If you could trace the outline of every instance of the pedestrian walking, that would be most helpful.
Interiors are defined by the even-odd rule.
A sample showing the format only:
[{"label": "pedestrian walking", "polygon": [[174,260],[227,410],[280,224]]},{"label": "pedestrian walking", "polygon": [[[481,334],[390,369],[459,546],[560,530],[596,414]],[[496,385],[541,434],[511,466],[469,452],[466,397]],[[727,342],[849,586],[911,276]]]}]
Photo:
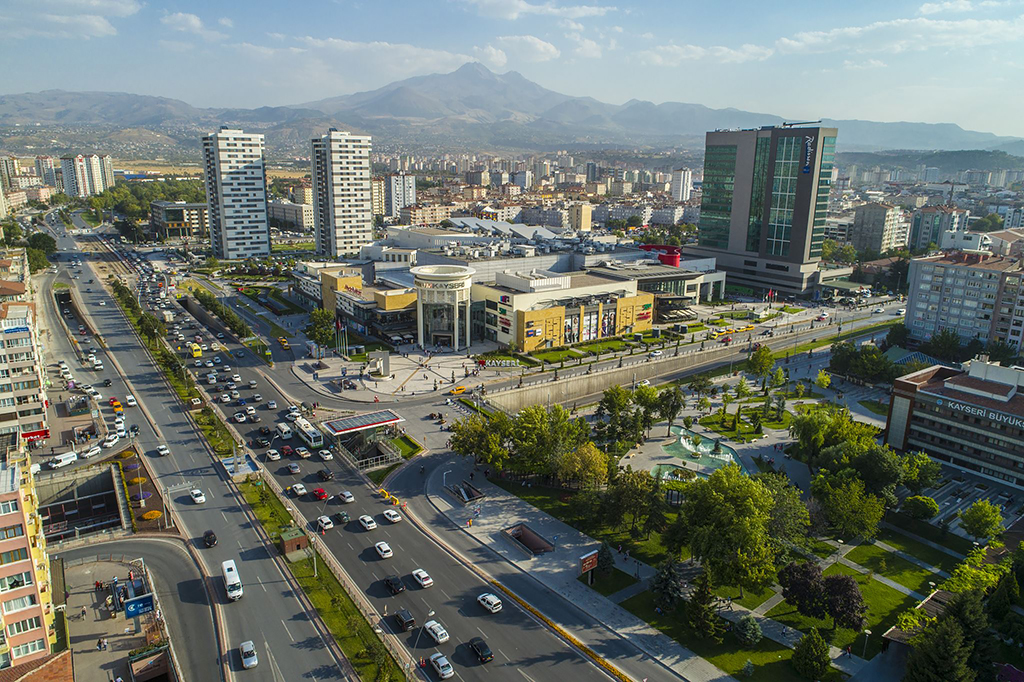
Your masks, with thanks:
[{"label": "pedestrian walking", "polygon": [[846,649],[846,654],[847,658],[852,657],[852,645],[848,645]]},{"label": "pedestrian walking", "polygon": [[103,642],[102,638],[97,639],[96,647],[97,651],[98,651],[102,650]]},{"label": "pedestrian walking", "polygon": [[104,637],[101,641],[102,646],[102,650],[105,651],[108,649],[108,639]]},{"label": "pedestrian walking", "polygon": [[83,606],[81,610],[81,618],[83,619],[86,617],[87,613],[87,607]]}]

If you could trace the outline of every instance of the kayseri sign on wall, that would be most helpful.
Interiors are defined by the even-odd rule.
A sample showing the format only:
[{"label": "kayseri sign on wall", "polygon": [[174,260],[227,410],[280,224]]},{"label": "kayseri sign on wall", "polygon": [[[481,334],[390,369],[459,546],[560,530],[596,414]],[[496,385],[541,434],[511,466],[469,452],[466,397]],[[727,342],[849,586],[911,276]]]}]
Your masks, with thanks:
[{"label": "kayseri sign on wall", "polygon": [[986,408],[955,401],[944,399],[938,399],[935,404],[940,407],[945,407],[954,411],[987,419],[992,422],[997,423],[1003,423],[1018,428],[1024,428],[1024,418],[1010,415]]}]

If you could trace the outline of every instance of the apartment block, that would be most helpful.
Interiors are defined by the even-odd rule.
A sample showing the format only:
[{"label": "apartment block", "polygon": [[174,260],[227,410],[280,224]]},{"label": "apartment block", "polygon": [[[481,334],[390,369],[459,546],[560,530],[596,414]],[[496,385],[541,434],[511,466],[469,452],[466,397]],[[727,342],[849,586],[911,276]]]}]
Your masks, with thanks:
[{"label": "apartment block", "polygon": [[202,138],[209,230],[214,256],[220,259],[243,259],[264,257],[270,254],[270,238],[267,214],[267,200],[264,149],[264,136],[260,134],[248,134],[239,129],[222,127],[219,131]]},{"label": "apartment block", "polygon": [[313,204],[300,204],[291,202],[271,200],[268,204],[268,216],[270,220],[286,226],[297,228],[303,231],[311,231],[315,223],[315,212]]},{"label": "apartment block", "polygon": [[292,203],[299,204],[312,205],[314,200],[314,192],[311,185],[299,185],[292,188]]},{"label": "apartment block", "polygon": [[402,208],[416,204],[416,179],[414,175],[408,175],[404,173],[396,173],[384,177],[384,203],[385,215],[391,217],[399,216]]},{"label": "apartment block", "polygon": [[692,171],[688,169],[682,168],[673,171],[671,175],[671,182],[670,193],[673,199],[678,202],[684,202],[689,200],[691,196],[692,186]]},{"label": "apartment block", "polygon": [[927,249],[930,244],[940,245],[942,233],[949,231],[966,231],[969,212],[958,208],[942,205],[940,206],[926,206],[914,211],[910,220],[909,247],[913,250],[920,250]]},{"label": "apartment block", "polygon": [[906,245],[906,231],[901,229],[901,213],[894,205],[883,203],[869,203],[856,207],[854,217],[853,229],[849,240],[858,251],[871,250],[880,253]]},{"label": "apartment block", "polygon": [[401,208],[399,216],[401,225],[435,225],[450,218],[456,207],[450,205],[428,204],[416,204]]},{"label": "apartment block", "polygon": [[384,178],[379,176],[371,178],[371,208],[373,216],[383,216],[385,213],[385,202],[384,197],[385,193],[384,184]]},{"label": "apartment block", "polygon": [[592,228],[592,205],[588,202],[578,202],[571,205],[568,210],[569,216],[569,228],[578,232],[590,232]]},{"label": "apartment block", "polygon": [[371,140],[370,136],[358,136],[331,128],[328,133],[312,140],[312,182],[314,190],[314,227],[317,253],[332,257],[358,253],[362,246],[372,241],[372,214],[370,158]]},{"label": "apartment block", "polygon": [[61,156],[61,171],[65,194],[82,198],[97,195],[114,185],[114,176],[111,156],[92,154],[87,155],[78,154]]},{"label": "apartment block", "polygon": [[152,229],[164,239],[177,239],[189,241],[206,239],[208,229],[208,206],[204,203],[196,203],[161,201],[153,201],[150,205],[150,224]]}]

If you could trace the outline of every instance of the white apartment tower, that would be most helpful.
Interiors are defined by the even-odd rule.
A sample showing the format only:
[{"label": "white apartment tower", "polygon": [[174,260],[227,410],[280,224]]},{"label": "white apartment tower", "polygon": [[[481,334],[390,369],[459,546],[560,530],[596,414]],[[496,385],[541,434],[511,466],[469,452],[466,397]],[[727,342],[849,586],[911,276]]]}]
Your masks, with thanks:
[{"label": "white apartment tower", "polygon": [[57,187],[57,169],[54,158],[50,156],[36,156],[35,161],[36,175],[46,186]]},{"label": "white apartment tower", "polygon": [[673,171],[671,175],[671,181],[670,192],[672,197],[675,201],[682,202],[688,201],[691,197],[692,179],[692,173],[690,169],[681,168]]},{"label": "white apartment tower", "polygon": [[219,131],[202,138],[209,228],[214,257],[222,259],[243,259],[268,256],[271,250],[267,206],[264,147],[264,136],[260,134],[247,134],[241,130],[222,127]]},{"label": "white apartment tower", "polygon": [[371,137],[354,135],[331,128],[328,133],[312,140],[312,182],[314,193],[314,226],[317,252],[322,255],[334,257],[346,254],[358,253],[361,247],[372,242],[371,166],[370,161]]},{"label": "white apartment tower", "polygon": [[385,215],[391,217],[400,215],[401,209],[416,204],[416,180],[414,175],[408,175],[404,173],[395,173],[385,177],[384,181],[385,193]]},{"label": "white apartment tower", "polygon": [[81,198],[97,195],[114,185],[114,177],[111,157],[107,155],[98,155],[94,154],[86,155],[79,154],[61,156],[61,169],[65,194]]}]

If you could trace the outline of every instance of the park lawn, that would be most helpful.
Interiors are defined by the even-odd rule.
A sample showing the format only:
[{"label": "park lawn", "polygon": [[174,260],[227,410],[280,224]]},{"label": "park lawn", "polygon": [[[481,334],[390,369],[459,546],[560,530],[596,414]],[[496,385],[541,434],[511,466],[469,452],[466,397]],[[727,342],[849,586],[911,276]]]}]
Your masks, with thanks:
[{"label": "park lawn", "polygon": [[206,407],[201,410],[193,412],[193,417],[211,447],[219,457],[227,457],[232,455],[234,442],[231,433],[219,418],[213,412],[211,408]]},{"label": "park lawn", "polygon": [[598,354],[602,353],[626,350],[630,346],[623,341],[618,339],[609,340],[585,344],[577,347],[577,349]]},{"label": "park lawn", "polygon": [[822,394],[808,389],[807,383],[805,381],[805,390],[802,396],[798,396],[795,390],[779,391],[775,391],[772,395],[783,395],[788,400],[804,400],[808,399],[815,400],[822,400],[825,396]]},{"label": "park lawn", "polygon": [[770,587],[755,591],[747,589],[743,591],[743,597],[739,596],[741,592],[740,588],[731,586],[719,586],[714,589],[714,593],[718,596],[724,599],[732,598],[734,603],[751,610],[756,608],[772,597],[776,593]]},{"label": "park lawn", "polygon": [[876,400],[860,400],[859,404],[875,414],[881,416],[888,416],[888,405]]},{"label": "park lawn", "polygon": [[725,419],[725,425],[722,424],[720,414],[716,412],[699,420],[700,424],[731,440],[739,442],[749,442],[761,438],[762,435],[754,433],[754,427],[741,418],[738,430],[732,430],[732,425],[733,413],[730,413]]},{"label": "park lawn", "polygon": [[366,476],[376,485],[380,485],[387,476],[403,463],[399,462],[386,467],[366,472]]},{"label": "park lawn", "polygon": [[804,309],[800,307],[788,306],[783,306],[780,312],[787,313],[798,313],[804,310]]},{"label": "park lawn", "polygon": [[[861,544],[846,554],[846,558],[853,562],[871,570],[923,595],[927,595],[930,591],[928,582],[941,582],[941,577],[873,544]],[[885,564],[885,571],[881,567],[881,563],[884,558]]]},{"label": "park lawn", "polygon": [[402,435],[390,441],[396,447],[403,458],[407,459],[417,454],[424,449],[407,435]]},{"label": "park lawn", "polygon": [[575,360],[582,356],[569,349],[547,351],[531,353],[533,356],[547,363],[552,364],[560,363],[565,360]]},{"label": "park lawn", "polygon": [[57,281],[52,283],[52,289],[69,289],[70,285],[65,282],[61,282]]},{"label": "park lawn", "polygon": [[741,311],[727,311],[718,313],[720,317],[724,318],[739,319],[747,319],[751,317],[751,311],[743,310]]},{"label": "park lawn", "polygon": [[[589,536],[599,541],[607,542],[613,550],[617,550],[621,544],[623,551],[629,550],[631,556],[650,566],[656,566],[667,558],[667,551],[661,540],[661,533],[653,532],[648,539],[645,534],[638,532],[634,538],[627,525],[619,530],[603,524],[586,532]],[[520,483],[498,478],[490,478],[491,482],[519,497],[533,506],[568,524],[573,525],[569,520],[571,491],[567,491],[534,485],[527,487]],[[671,525],[677,517],[677,512],[671,509],[666,515],[667,525]],[[690,558],[689,550],[685,547],[679,557],[683,560]]]},{"label": "park lawn", "polygon": [[859,328],[839,335],[831,334],[833,327],[820,327],[825,337],[785,350],[781,350],[773,353],[773,357],[777,360],[783,359],[788,356],[793,356],[842,341],[868,334],[874,331],[879,331],[884,328],[890,327],[900,322],[900,320],[890,320]]},{"label": "park lawn", "polygon": [[[638,582],[634,577],[617,568],[613,568],[610,574],[603,574],[599,571],[593,571],[594,575],[594,585],[586,585],[601,594],[607,597]],[[587,584],[587,574],[576,578],[584,584]]]},{"label": "park lawn", "polygon": [[[315,560],[321,562],[319,570],[315,571],[311,561],[304,559],[287,565],[289,569],[319,614],[361,679],[377,679],[377,666],[367,648],[372,642],[379,641],[369,624],[335,576],[324,565],[318,556]],[[241,491],[260,523],[272,540],[280,536],[281,529],[292,524],[292,520],[278,497],[273,494],[260,496],[259,487],[253,481],[240,484]],[[396,674],[397,666],[392,662],[392,675]]]},{"label": "park lawn", "polygon": [[88,224],[93,227],[95,227],[99,225],[101,221],[96,217],[93,211],[88,210],[80,213],[81,218]]},{"label": "park lawn", "polygon": [[837,551],[838,548],[829,544],[818,538],[807,538],[804,544],[804,547],[815,555],[821,558],[827,558]]},{"label": "park lawn", "polygon": [[[941,545],[961,555],[965,556],[974,549],[972,541],[948,531],[944,531],[939,527],[924,521],[918,520],[898,512],[888,512],[884,518],[887,522],[908,533],[916,535],[930,541]],[[915,553],[920,558],[925,559]]]},{"label": "park lawn", "polygon": [[371,352],[382,351],[392,351],[392,348],[384,344],[377,342],[371,342],[361,343],[350,340],[349,347],[356,345],[364,345],[364,352],[352,354],[349,355],[350,360],[356,362],[366,362],[368,359],[368,354]]},{"label": "park lawn", "polygon": [[[681,608],[673,613],[656,613],[652,592],[646,591],[621,603],[621,606],[730,675],[738,679],[748,679],[757,682],[790,682],[798,677],[789,662],[793,650],[766,637],[751,649],[740,644],[730,633],[725,633],[721,644],[695,637],[684,623]],[[754,675],[749,678],[742,677],[741,672],[748,658],[756,665]],[[838,671],[832,670],[822,679],[827,682],[838,682],[844,678]]]},{"label": "park lawn", "polygon": [[732,325],[732,320],[728,319],[717,319],[713,320],[709,320],[708,324],[718,327],[727,327]]},{"label": "park lawn", "polygon": [[702,323],[698,323],[694,324],[690,324],[686,326],[686,333],[693,333],[707,329],[706,325]]},{"label": "park lawn", "polygon": [[932,566],[950,573],[961,560],[947,553],[920,542],[895,530],[883,527],[879,529],[877,539]]},{"label": "park lawn", "polygon": [[286,244],[276,244],[272,245],[272,252],[291,251],[312,251],[315,247],[315,242],[296,242],[298,243]]},{"label": "park lawn", "polygon": [[[904,611],[917,605],[917,600],[852,569],[837,563],[832,565],[824,571],[824,575],[844,574],[853,576],[857,581],[868,609],[865,615],[865,628],[870,629],[874,635],[868,639],[867,658],[872,658],[881,651],[882,634],[895,624],[897,616]],[[826,640],[831,636],[831,644],[841,649],[853,645],[858,654],[863,652],[863,637],[859,632],[845,628],[837,628],[833,633],[831,619],[817,619],[802,615],[784,601],[767,612],[766,616],[795,629],[805,633],[815,626]]]},{"label": "park lawn", "polygon": [[[783,429],[788,431],[792,418],[792,414],[787,410],[783,410],[781,421],[776,419],[775,420],[776,410],[774,404],[769,411],[769,418],[762,418],[763,427],[778,430]],[[762,407],[749,407],[742,410],[743,419],[749,422],[753,414],[762,412]]]}]

